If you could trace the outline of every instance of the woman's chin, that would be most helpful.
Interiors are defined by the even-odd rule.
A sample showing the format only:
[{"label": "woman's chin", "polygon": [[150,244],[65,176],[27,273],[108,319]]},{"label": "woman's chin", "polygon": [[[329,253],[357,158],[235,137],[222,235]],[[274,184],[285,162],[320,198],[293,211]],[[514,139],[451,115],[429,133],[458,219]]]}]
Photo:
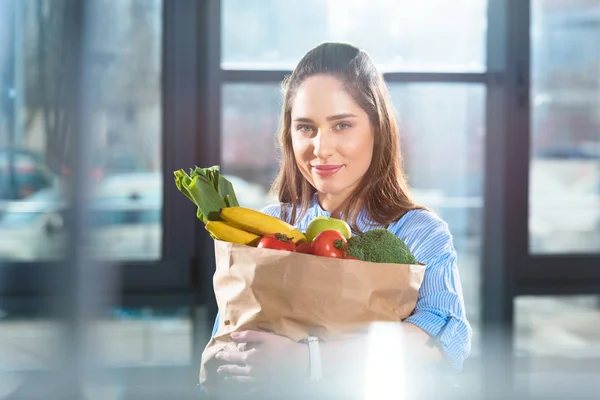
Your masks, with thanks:
[{"label": "woman's chin", "polygon": [[340,192],[339,188],[335,185],[319,182],[315,182],[315,188],[317,192],[321,194],[332,195],[333,195]]}]

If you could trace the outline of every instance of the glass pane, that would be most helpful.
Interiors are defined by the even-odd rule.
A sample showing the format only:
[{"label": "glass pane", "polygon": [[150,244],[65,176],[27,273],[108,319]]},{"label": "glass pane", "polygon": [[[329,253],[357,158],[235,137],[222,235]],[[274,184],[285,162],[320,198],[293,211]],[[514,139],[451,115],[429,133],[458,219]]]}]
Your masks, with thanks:
[{"label": "glass pane", "polygon": [[482,256],[484,168],[483,158],[485,147],[485,87],[481,85],[455,84],[391,84],[390,90],[400,124],[400,135],[404,165],[415,200],[431,209],[448,223],[459,258],[459,267],[468,317],[473,327],[473,355],[479,352],[480,265]]},{"label": "glass pane", "polygon": [[161,310],[149,309],[114,309],[105,317],[94,322],[94,328],[91,336],[94,346],[92,357],[98,366],[173,365],[188,365],[192,357],[192,326],[189,308]]},{"label": "glass pane", "polygon": [[52,370],[56,365],[56,360],[59,355],[57,351],[60,344],[60,327],[58,322],[47,317],[36,315],[9,315],[0,309],[0,399],[9,398],[18,391],[20,392],[28,382],[28,372]]},{"label": "glass pane", "polygon": [[50,368],[53,364],[57,355],[55,351],[57,347],[59,338],[59,330],[58,323],[47,318],[14,315],[3,315],[0,319],[0,364],[3,370],[6,366],[15,371],[22,370],[30,370]]},{"label": "glass pane", "polygon": [[600,253],[600,46],[600,5],[599,1],[560,2],[544,0],[534,0],[532,4],[532,143],[530,177],[530,217],[529,221],[530,249],[531,253]]},{"label": "glass pane", "polygon": [[[173,309],[117,309],[109,310],[89,324],[86,333],[86,343],[84,360],[89,370],[109,368],[137,368],[138,375],[143,367],[186,367],[191,364],[193,355],[192,343],[193,337],[191,310],[186,307]],[[24,392],[31,394],[35,390],[40,394],[42,388],[55,389],[46,379],[36,379],[26,374],[31,372],[52,371],[60,365],[58,350],[63,343],[61,323],[46,317],[27,315],[6,315],[0,315],[0,399],[9,398],[17,390],[22,395],[15,397],[21,399]],[[86,381],[85,389],[91,399],[113,399],[122,398],[117,394],[139,389],[140,381],[133,381],[122,373],[104,373],[101,377],[95,376]],[[184,392],[190,394],[189,376],[185,374],[173,382],[173,377],[155,376],[146,373],[144,383],[147,398],[148,390],[188,388]],[[206,308],[200,308],[196,312],[201,321],[206,320]],[[195,340],[204,345],[208,339],[200,336]]]},{"label": "glass pane", "polygon": [[[89,38],[87,51],[89,71],[94,82],[101,82],[95,101],[91,124],[93,130],[84,134],[93,144],[95,152],[87,175],[95,189],[90,195],[96,254],[104,258],[148,260],[160,258],[162,236],[161,125],[161,92],[160,85],[162,0],[130,0],[124,1],[96,0],[90,3],[92,17],[88,22]],[[1,1],[0,29],[0,260],[31,261],[59,258],[65,243],[65,180],[76,166],[68,165],[73,119],[65,105],[64,91],[74,86],[63,73],[70,58],[67,53],[70,45],[67,26],[75,22],[66,18],[66,0],[40,1]],[[22,246],[21,243],[36,243],[36,246]]]},{"label": "glass pane", "polygon": [[[401,139],[406,170],[413,188],[413,193],[418,201],[431,208],[447,221],[453,234],[456,248],[459,253],[461,275],[468,314],[475,331],[473,351],[477,352],[479,316],[479,268],[481,256],[483,205],[482,197],[484,173],[483,156],[485,136],[485,88],[480,85],[456,84],[392,84],[390,91],[401,121]],[[222,130],[222,163],[224,172],[241,178],[257,187],[256,195],[238,195],[238,199],[251,199],[255,208],[277,200],[266,196],[269,186],[278,171],[278,153],[276,149],[276,138],[282,94],[276,84],[227,84],[223,87]]]},{"label": "glass pane", "polygon": [[268,197],[269,188],[278,171],[277,139],[276,134],[278,127],[278,115],[281,105],[282,94],[274,84],[226,84],[222,90],[222,123],[221,152],[222,168],[234,186],[239,203],[258,210],[277,199]]},{"label": "glass pane", "polygon": [[600,296],[522,296],[515,299],[515,354],[527,370],[517,375],[517,383],[525,395],[536,396],[531,398],[556,397],[556,389],[572,398],[585,398],[590,393],[597,393],[600,388],[598,381],[598,360],[600,360]]},{"label": "glass pane", "polygon": [[347,41],[367,50],[383,70],[485,71],[487,0],[458,0],[454,1],[438,0],[377,0],[373,1],[355,0],[223,0],[222,5],[222,68],[227,69],[292,69],[306,51],[323,41]]}]

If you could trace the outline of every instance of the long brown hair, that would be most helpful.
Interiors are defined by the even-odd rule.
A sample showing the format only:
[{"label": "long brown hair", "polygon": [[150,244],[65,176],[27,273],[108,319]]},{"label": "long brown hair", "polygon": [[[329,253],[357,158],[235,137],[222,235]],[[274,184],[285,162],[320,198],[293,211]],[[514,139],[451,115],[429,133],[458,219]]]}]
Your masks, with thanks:
[{"label": "long brown hair", "polygon": [[300,61],[291,75],[284,80],[283,87],[284,95],[279,136],[279,140],[283,156],[279,173],[272,187],[272,192],[277,195],[282,205],[282,216],[293,224],[302,217],[309,207],[316,190],[302,175],[296,163],[292,146],[291,127],[291,107],[298,89],[307,77],[323,74],[333,76],[342,82],[346,90],[368,115],[374,131],[374,145],[372,163],[357,188],[351,195],[343,214],[346,219],[352,215],[350,222],[353,230],[359,232],[357,221],[360,211],[364,210],[370,220],[378,224],[386,225],[399,219],[408,211],[423,207],[416,204],[411,198],[407,181],[403,171],[400,151],[399,132],[389,94],[383,78],[366,52],[348,44],[333,42],[326,42],[309,51]]}]

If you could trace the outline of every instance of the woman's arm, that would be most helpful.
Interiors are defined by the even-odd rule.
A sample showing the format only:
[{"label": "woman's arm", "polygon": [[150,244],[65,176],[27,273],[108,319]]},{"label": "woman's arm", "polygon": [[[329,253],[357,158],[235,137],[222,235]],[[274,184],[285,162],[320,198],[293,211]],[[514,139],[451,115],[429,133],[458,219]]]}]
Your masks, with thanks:
[{"label": "woman's arm", "polygon": [[453,370],[461,370],[464,361],[470,352],[472,330],[466,318],[464,303],[456,262],[456,253],[451,252],[429,258],[430,266],[427,268],[423,283],[419,291],[419,296],[414,313],[404,321],[413,325],[434,339],[435,345],[440,349],[444,359]]},{"label": "woman's arm", "polygon": [[470,352],[472,331],[469,323],[466,318],[463,294],[458,265],[457,255],[447,223],[431,212],[424,210],[416,210],[409,215],[404,217],[397,223],[389,227],[391,231],[406,242],[417,259],[426,265],[424,279],[418,293],[418,300],[413,313],[404,322],[414,325],[433,339],[430,343],[434,343],[440,350],[445,364],[456,370],[461,370],[464,361]]},{"label": "woman's arm", "polygon": [[[404,360],[410,365],[420,364],[424,367],[445,361],[456,370],[461,370],[463,361],[470,352],[471,328],[466,318],[461,284],[457,266],[457,257],[447,225],[427,212],[422,212],[400,226],[389,229],[405,240],[417,258],[427,266],[423,282],[419,290],[418,300],[413,314],[401,324],[402,328],[398,335],[402,335]],[[307,346],[273,334],[250,332],[239,335],[235,340],[245,343],[253,343],[253,348],[249,352],[236,352],[219,354],[221,360],[234,364],[244,364],[250,368],[243,368],[227,365],[221,369],[221,373],[227,375],[246,375],[250,371],[255,374],[266,369],[270,372],[289,369],[277,367],[283,363],[295,365],[292,369],[298,379],[304,379],[308,370],[308,350]],[[367,336],[321,343],[323,376],[333,376],[343,373],[347,376],[360,376],[353,373],[362,373],[366,360]]]},{"label": "woman's arm", "polygon": [[[401,324],[398,337],[403,345],[403,362],[412,369],[418,366],[425,367],[446,360],[454,369],[459,370],[470,349],[471,328],[466,319],[456,264],[456,255],[453,251],[427,258],[428,265],[423,284],[419,291],[419,297],[414,313]],[[263,380],[265,376],[282,373],[293,379],[304,380],[308,375],[308,348],[306,344],[297,343],[278,335],[262,332],[242,332],[231,336],[236,341],[250,344],[251,349],[244,352],[222,352],[216,356],[226,364],[217,372],[240,382]],[[368,337],[364,335],[350,339],[342,339],[321,343],[323,377],[342,377],[349,379],[363,377],[366,362]]]},{"label": "woman's arm", "polygon": [[[332,394],[336,397],[352,398],[370,388],[385,389],[385,385],[391,385],[391,390],[413,391],[423,387],[422,379],[430,380],[433,376],[429,367],[441,360],[441,353],[437,348],[428,346],[429,335],[411,323],[397,323],[384,330],[392,336],[383,341],[377,342],[384,345],[384,351],[379,347],[374,353],[370,352],[373,337],[368,333],[345,339],[338,339],[320,343],[323,379],[316,383],[306,383],[310,373],[309,349],[307,344],[295,342],[285,337],[265,332],[247,331],[231,335],[234,340],[241,343],[246,343],[249,350],[243,351],[223,351],[217,354],[217,358],[223,365],[218,368],[217,374],[232,384],[225,386],[241,393],[260,387],[267,392],[279,393],[285,388],[292,393],[300,393],[306,390]],[[393,344],[394,339],[403,344],[400,351]],[[379,330],[374,328],[371,333]]]}]

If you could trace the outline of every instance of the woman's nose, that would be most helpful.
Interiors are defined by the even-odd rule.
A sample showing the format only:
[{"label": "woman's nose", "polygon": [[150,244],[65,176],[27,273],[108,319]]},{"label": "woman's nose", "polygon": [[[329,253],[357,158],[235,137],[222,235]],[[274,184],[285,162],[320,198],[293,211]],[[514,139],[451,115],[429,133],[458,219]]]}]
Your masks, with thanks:
[{"label": "woman's nose", "polygon": [[322,159],[326,159],[333,155],[334,150],[335,146],[332,139],[331,134],[325,130],[319,129],[318,133],[314,139],[314,155],[318,158]]}]

